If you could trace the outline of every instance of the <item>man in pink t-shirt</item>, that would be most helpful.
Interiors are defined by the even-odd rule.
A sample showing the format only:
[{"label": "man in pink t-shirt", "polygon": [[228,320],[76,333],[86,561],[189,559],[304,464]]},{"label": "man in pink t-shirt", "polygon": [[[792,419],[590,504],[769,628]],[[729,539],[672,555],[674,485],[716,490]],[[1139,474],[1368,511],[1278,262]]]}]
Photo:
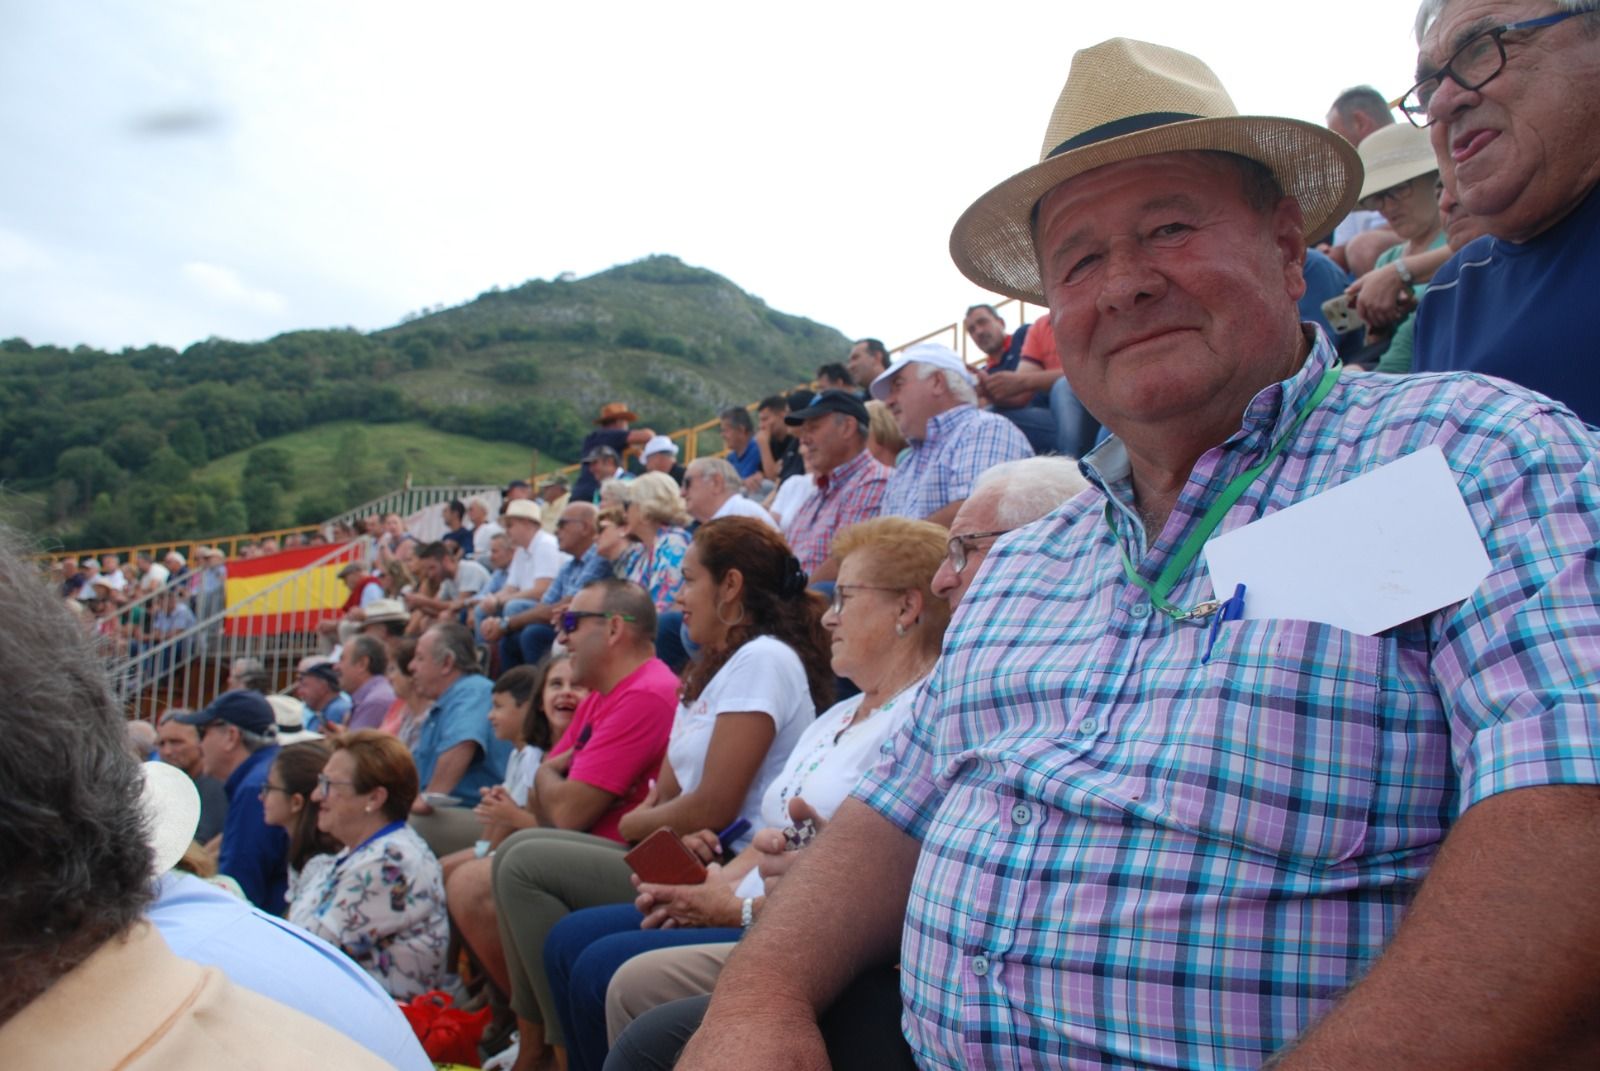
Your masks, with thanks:
[{"label": "man in pink t-shirt", "polygon": [[677,704],[679,681],[668,666],[654,656],[655,610],[648,595],[636,585],[620,580],[600,580],[582,589],[557,622],[571,657],[574,682],[590,688],[591,694],[581,703],[565,732],[537,773],[528,803],[542,826],[582,831],[621,842],[619,818],[643,800],[664,756]]}]

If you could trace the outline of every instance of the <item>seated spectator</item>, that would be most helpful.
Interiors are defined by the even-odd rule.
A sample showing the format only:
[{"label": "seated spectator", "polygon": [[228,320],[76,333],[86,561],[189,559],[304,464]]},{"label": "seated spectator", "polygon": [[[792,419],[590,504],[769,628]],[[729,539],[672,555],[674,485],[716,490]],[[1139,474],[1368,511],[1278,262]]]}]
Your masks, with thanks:
[{"label": "seated spectator", "polygon": [[130,719],[125,726],[127,742],[130,754],[141,762],[155,761],[157,757],[157,734],[155,726],[148,722],[140,719]]},{"label": "seated spectator", "polygon": [[393,560],[405,560],[408,550],[408,544],[414,544],[417,539],[406,530],[404,521],[399,514],[391,512],[382,517],[382,533],[377,540],[376,545],[379,565],[386,565]]},{"label": "seated spectator", "polygon": [[184,555],[175,549],[163,556],[163,564],[167,568],[169,576],[169,582],[178,582],[188,579],[189,575],[187,560]]},{"label": "seated spectator", "polygon": [[405,822],[418,792],[418,770],[404,746],[387,734],[363,730],[345,734],[333,740],[333,751],[319,777],[313,798],[319,805],[318,826],[345,847],[320,875],[289,920],[342,949],[392,996],[402,1002],[438,986],[444,973],[448,928],[441,871],[433,852]]},{"label": "seated spectator", "polygon": [[502,510],[505,505],[513,501],[533,499],[533,489],[527,480],[515,479],[510,481],[502,496]]},{"label": "seated spectator", "polygon": [[[6,877],[0,889],[0,1060],[9,1068],[126,1068],[130,1071],[331,1066],[372,1069],[390,1066],[329,1027],[173,954],[157,929],[144,920],[156,873],[150,818],[141,801],[146,777],[158,767],[138,763],[123,751],[125,715],[112,700],[102,667],[74,621],[38,580],[33,565],[0,553],[0,618],[11,624],[0,650],[0,683],[8,699],[0,711],[0,783],[5,786],[0,842]],[[178,852],[192,841],[193,808],[189,827],[176,829]],[[162,852],[163,870],[178,854]]]},{"label": "seated spectator", "polygon": [[642,551],[635,564],[635,571],[628,578],[648,591],[659,613],[670,607],[682,583],[682,562],[689,543],[689,536],[684,527],[690,519],[677,484],[664,474],[648,473],[633,481],[629,486],[626,516],[628,534],[638,541]]},{"label": "seated spectator", "polygon": [[612,477],[602,482],[595,503],[601,511],[614,508],[625,511],[627,503],[628,480]]},{"label": "seated spectator", "polygon": [[265,697],[256,691],[238,690],[225,692],[201,711],[175,716],[179,722],[198,727],[204,773],[223,781],[228,803],[218,861],[218,872],[233,879],[251,902],[270,914],[283,913],[287,873],[287,836],[281,831],[265,826],[259,794],[277,750],[275,716]]},{"label": "seated spectator", "polygon": [[990,469],[980,477],[950,525],[947,558],[932,581],[933,593],[953,605],[958,605],[994,544],[1003,535],[1040,519],[1088,487],[1075,458],[1051,456],[1005,462]]},{"label": "seated spectator", "polygon": [[472,529],[466,523],[466,506],[459,500],[454,499],[441,506],[445,532],[441,541],[455,544],[463,557],[471,558],[474,552],[474,537]]},{"label": "seated spectator", "polygon": [[892,412],[886,404],[874,398],[865,403],[869,416],[869,438],[868,449],[872,456],[887,468],[894,469],[910,445],[902,433]]},{"label": "seated spectator", "polygon": [[[821,597],[806,591],[806,578],[777,531],[749,518],[731,517],[702,525],[684,562],[686,581],[680,598],[685,626],[702,653],[688,668],[668,750],[657,781],[636,807],[619,817],[614,835],[634,843],[663,827],[684,834],[723,827],[740,817],[756,821],[767,785],[778,775],[799,737],[814,720],[816,707],[831,700],[833,684],[821,620]],[[574,838],[558,831],[534,828],[506,841],[494,871],[495,897],[514,987],[520,977],[537,995],[537,1009],[514,993],[513,1004],[523,1028],[518,1066],[531,1066],[546,1044],[563,1045],[547,979],[540,968],[548,929],[565,913],[585,907],[629,902],[634,895],[621,845],[601,837]],[[601,639],[579,630],[569,644],[582,672],[586,647]],[[554,759],[543,766],[536,780],[535,807],[544,818],[544,791]],[[748,843],[748,833],[733,842],[739,848]]]},{"label": "seated spectator", "polygon": [[288,838],[286,899],[288,916],[291,920],[310,910],[341,845],[319,827],[320,806],[314,795],[318,780],[331,753],[330,745],[320,738],[282,745],[260,790],[264,820],[267,825],[284,830]]},{"label": "seated spectator", "polygon": [[809,407],[788,414],[786,424],[797,429],[810,469],[815,478],[815,491],[796,506],[792,517],[784,515],[783,530],[801,565],[813,582],[832,580],[838,567],[828,556],[834,533],[879,514],[890,471],[868,452],[869,417],[864,403],[852,394],[830,389],[817,395]]},{"label": "seated spectator", "polygon": [[964,328],[968,336],[986,357],[985,365],[977,373],[976,390],[979,400],[1016,425],[1027,438],[1034,454],[1057,451],[1058,428],[1049,407],[1049,395],[1054,383],[1062,378],[1059,360],[1052,349],[1041,354],[1036,346],[1031,355],[1025,356],[1031,326],[1022,323],[1015,333],[1006,333],[1004,320],[991,304],[969,306],[964,319]]},{"label": "seated spectator", "polygon": [[556,537],[542,530],[542,515],[539,507],[530,501],[518,500],[510,503],[501,518],[514,549],[504,586],[493,594],[479,600],[478,605],[482,616],[493,616],[507,612],[518,612],[529,607],[521,606],[512,611],[512,606],[517,603],[536,604],[548,589],[562,566],[562,554]]},{"label": "seated spectator", "polygon": [[[493,856],[495,873],[519,839],[540,834],[544,843],[553,839],[555,831],[583,831],[620,841],[617,826],[621,816],[643,800],[664,754],[672,722],[678,684],[676,677],[653,653],[656,625],[654,605],[638,585],[610,578],[584,588],[562,620],[572,658],[573,680],[590,691],[550,756],[537,770],[529,803],[544,829],[516,833]],[[498,922],[488,863],[466,863],[453,872],[448,889],[448,901],[463,938],[501,990],[510,994],[523,1028],[522,1039],[531,1060],[544,1049],[532,979],[520,960],[512,973],[506,959],[514,947]],[[541,952],[532,946],[526,964],[536,967]]]},{"label": "seated spectator", "polygon": [[571,490],[573,500],[595,502],[599,485],[605,477],[594,471],[590,458],[600,447],[610,451],[618,465],[623,454],[631,447],[642,446],[655,436],[655,432],[648,428],[631,429],[629,424],[638,418],[625,403],[613,402],[603,406],[595,422],[596,428],[585,437],[580,449],[582,459],[580,473]]},{"label": "seated spectator", "polygon": [[[1458,252],[1470,242],[1488,233],[1482,220],[1468,212],[1448,188],[1441,175],[1435,182],[1435,192],[1447,245],[1452,253]],[[1412,371],[1416,329],[1420,316],[1420,312],[1411,315],[1397,327],[1389,348],[1380,359],[1375,370],[1382,373],[1402,374]]]},{"label": "seated spectator", "polygon": [[324,658],[313,657],[302,661],[298,669],[294,695],[305,703],[307,709],[306,728],[319,732],[335,732],[344,727],[352,706],[351,697],[342,690],[339,672],[335,664]]},{"label": "seated spectator", "polygon": [[462,626],[443,622],[428,629],[418,642],[411,669],[417,691],[435,701],[420,727],[417,743],[412,749],[425,794],[430,797],[453,796],[454,804],[435,806],[421,795],[408,802],[416,830],[441,856],[469,845],[476,839],[477,825],[470,809],[480,798],[479,790],[502,782],[511,747],[494,738],[489,722],[492,686],[477,664],[471,634]]},{"label": "seated spectator", "polygon": [[504,529],[491,518],[487,507],[481,499],[474,498],[467,505],[467,513],[471,523],[472,541],[471,551],[473,559],[481,564],[489,562],[491,540],[495,535],[503,533]]},{"label": "seated spectator", "polygon": [[728,448],[726,459],[735,469],[747,488],[754,490],[759,488],[762,479],[760,451],[754,440],[755,428],[748,411],[742,407],[735,406],[723,410],[719,415],[719,426],[724,445]]},{"label": "seated spectator", "polygon": [[339,570],[338,575],[348,589],[348,596],[339,609],[339,618],[320,622],[317,629],[324,639],[341,641],[358,632],[365,621],[365,611],[371,604],[386,596],[385,583],[373,575],[367,565],[361,562],[350,562]]},{"label": "seated spectator", "polygon": [[432,699],[422,695],[416,688],[412,671],[417,643],[415,638],[406,637],[399,639],[390,652],[386,677],[396,697],[394,702],[386,713],[380,730],[395,736],[413,752],[418,742],[422,722],[433,705]]},{"label": "seated spectator", "polygon": [[386,715],[397,698],[386,677],[388,654],[384,641],[364,633],[353,638],[343,646],[336,667],[340,690],[350,698],[351,707],[343,728],[349,730],[381,728]]},{"label": "seated spectator", "polygon": [[853,344],[846,363],[849,379],[835,384],[841,389],[859,388],[861,397],[865,398],[865,391],[871,383],[890,364],[890,355],[882,342],[874,338],[863,338]]},{"label": "seated spectator", "polygon": [[[1066,378],[1062,375],[1049,389],[1049,406],[1057,428],[1054,452],[1078,458],[1088,452],[1099,439],[1101,431],[1100,423],[1085,407]],[[1038,318],[1031,326],[1023,348],[1022,358],[1045,369],[1060,368],[1061,362],[1050,314],[1046,313]]]},{"label": "seated spectator", "polygon": [[[1373,270],[1353,281],[1345,291],[1355,309],[1368,326],[1366,350],[1353,360],[1369,367],[1388,351],[1400,326],[1410,320],[1427,282],[1450,255],[1438,209],[1436,190],[1439,168],[1427,133],[1407,123],[1390,125],[1368,136],[1359,147],[1365,172],[1359,205],[1380,212],[1400,241],[1379,255]],[[1396,354],[1390,367],[1410,371],[1411,329],[1406,330],[1403,351]]]},{"label": "seated spectator", "polygon": [[543,525],[546,531],[553,531],[565,507],[571,500],[568,479],[558,472],[549,476],[539,484],[537,497],[541,508]]},{"label": "seated spectator", "polygon": [[228,806],[228,796],[221,781],[204,773],[200,734],[196,727],[180,721],[178,716],[188,712],[171,708],[162,715],[157,728],[157,749],[160,760],[185,772],[195,784],[201,806],[195,839],[214,854],[225,823]]},{"label": "seated spectator", "polygon": [[[1395,244],[1397,238],[1386,226],[1381,214],[1372,210],[1358,209],[1347,214],[1334,230],[1330,243],[1320,248],[1341,268],[1356,278],[1374,269],[1376,255]],[[1363,85],[1344,90],[1331,106],[1325,122],[1328,129],[1358,148],[1374,133],[1396,123],[1393,112],[1385,96],[1372,87]]]},{"label": "seated spectator", "polygon": [[130,583],[136,583],[139,575],[138,569],[132,562],[124,564],[118,555],[106,554],[101,557],[99,575],[105,578],[111,589],[120,600],[128,592]]},{"label": "seated spectator", "polygon": [[[757,430],[754,438],[760,454],[763,477],[775,487],[791,476],[804,472],[803,461],[799,455],[799,439],[790,432],[783,419],[791,409],[787,396],[779,394],[762,399],[757,408]],[[808,402],[811,392],[807,391],[805,396]]]},{"label": "seated spectator", "polygon": [[406,606],[414,612],[421,612],[428,624],[441,620],[458,621],[468,606],[477,602],[480,593],[489,584],[489,573],[483,566],[468,558],[462,558],[458,545],[440,541],[422,546],[417,553],[418,566],[425,580],[436,587],[432,595],[414,593],[406,597]]},{"label": "seated spectator", "polygon": [[587,690],[573,684],[570,658],[565,653],[553,655],[536,665],[520,666],[506,672],[494,682],[490,720],[495,737],[514,747],[506,768],[506,779],[502,784],[481,790],[481,799],[473,811],[481,826],[481,835],[472,848],[458,851],[440,859],[447,886],[454,869],[470,860],[482,859],[510,834],[537,824],[528,805],[528,796],[538,767],[553,744],[565,731]]},{"label": "seated spectator", "polygon": [[358,634],[378,639],[391,652],[397,641],[404,636],[412,615],[406,608],[402,600],[384,597],[369,604],[363,611],[363,621]]},{"label": "seated spectator", "polygon": [[587,585],[610,574],[610,563],[602,557],[596,545],[596,508],[589,503],[575,502],[567,506],[557,525],[559,549],[567,559],[551,584],[537,602],[513,602],[497,617],[487,617],[480,621],[481,636],[487,642],[500,644],[501,670],[539,663],[549,651],[556,638],[555,622],[574,596]]},{"label": "seated spectator", "polygon": [[947,526],[982,471],[1003,462],[1032,455],[1028,441],[1015,425],[993,413],[979,410],[967,370],[953,351],[937,343],[922,343],[906,349],[872,385],[874,396],[888,405],[910,446],[910,452],[891,472],[881,505],[884,514],[909,517]]},{"label": "seated spectator", "polygon": [[629,481],[634,477],[623,468],[621,455],[610,447],[601,445],[595,447],[585,454],[582,459],[595,479],[597,496],[599,486],[611,480]]},{"label": "seated spectator", "polygon": [[174,586],[157,591],[151,603],[153,607],[148,634],[148,645],[158,646],[169,641],[178,641],[161,653],[161,670],[188,660],[191,641],[183,638],[197,625],[195,616],[187,601],[181,597],[179,589]]},{"label": "seated spectator", "polygon": [[213,547],[204,547],[198,553],[200,572],[199,585],[196,594],[196,612],[201,620],[208,620],[222,613],[225,608],[226,558],[222,551]]},{"label": "seated spectator", "polygon": [[679,450],[676,444],[666,435],[658,435],[650,440],[643,449],[641,456],[645,470],[666,473],[681,485],[684,477],[684,467],[677,462]]},{"label": "seated spectator", "polygon": [[776,523],[766,509],[741,493],[741,482],[735,468],[723,458],[698,458],[689,464],[683,488],[683,499],[688,512],[696,522],[702,523],[725,516],[741,516],[752,517],[776,528]]},{"label": "seated spectator", "polygon": [[293,695],[276,694],[267,696],[267,701],[274,713],[277,743],[281,747],[308,740],[321,740],[324,734],[308,727],[309,713],[305,703]]},{"label": "seated spectator", "polygon": [[[785,529],[801,503],[815,492],[815,477],[811,470],[806,450],[802,444],[798,450],[803,466],[802,472],[785,480],[773,493],[764,504],[780,527]],[[899,433],[887,408],[877,403],[897,440]],[[869,430],[869,452],[882,463],[876,448],[872,448]]]},{"label": "seated spectator", "polygon": [[249,690],[264,694],[272,687],[270,675],[261,659],[253,657],[239,657],[230,662],[229,674],[225,682],[225,690]]},{"label": "seated spectator", "polygon": [[620,579],[626,579],[638,570],[638,560],[643,554],[642,546],[628,533],[625,505],[599,509],[596,518],[596,553],[609,564],[611,576]]},{"label": "seated spectator", "polygon": [[569,1069],[600,1068],[607,1045],[604,1004],[611,974],[633,956],[652,949],[714,941],[733,942],[764,908],[767,878],[776,879],[796,856],[787,849],[783,830],[808,822],[818,831],[880,755],[882,744],[903,724],[938,655],[952,607],[934,596],[929,585],[946,554],[946,531],[938,525],[891,516],[866,522],[843,531],[836,542],[841,565],[832,607],[821,621],[831,635],[831,672],[854,680],[863,690],[808,723],[762,797],[753,844],[723,868],[716,865],[717,835],[709,829],[685,839],[712,868],[706,881],[698,885],[670,886],[639,883],[635,903],[587,909],[568,916],[551,931],[545,958],[569,1049]]},{"label": "seated spectator", "polygon": [[827,390],[838,390],[857,394],[857,389],[848,370],[843,364],[829,363],[818,367],[813,384],[816,393]]},{"label": "seated spectator", "polygon": [[276,537],[270,536],[266,536],[261,539],[257,546],[257,556],[262,556],[279,553],[281,549],[279,541]]}]

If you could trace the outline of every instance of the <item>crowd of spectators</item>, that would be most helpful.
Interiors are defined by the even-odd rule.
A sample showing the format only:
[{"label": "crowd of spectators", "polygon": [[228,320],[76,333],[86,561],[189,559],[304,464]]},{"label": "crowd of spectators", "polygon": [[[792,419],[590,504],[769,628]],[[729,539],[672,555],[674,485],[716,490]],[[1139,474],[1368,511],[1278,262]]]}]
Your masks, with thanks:
[{"label": "crowd of spectators", "polygon": [[[1600,528],[1596,391],[1574,360],[1577,264],[1594,229],[1600,20],[1592,5],[1521,0],[1485,19],[1475,0],[1424,0],[1417,77],[1398,121],[1375,89],[1341,92],[1324,127],[1238,113],[1206,65],[1174,49],[1117,38],[1076,54],[1039,162],[980,197],[951,236],[957,265],[984,288],[1051,309],[1012,331],[991,303],[964,312],[980,368],[937,342],[895,352],[864,338],[804,390],[717,413],[725,452],[688,461],[620,402],[602,408],[575,481],[514,482],[499,502],[446,502],[425,539],[398,515],[373,520],[373,555],[343,570],[348,600],[282,697],[259,662],[239,660],[222,694],[199,711],[167,711],[150,736],[118,732],[82,635],[65,645],[76,719],[24,686],[5,723],[46,752],[94,757],[63,772],[0,753],[26,817],[90,776],[116,806],[70,824],[69,867],[3,823],[22,878],[0,906],[0,955],[16,966],[67,879],[108,889],[46,964],[27,963],[0,1019],[0,1055],[19,1030],[61,1034],[50,985],[61,973],[92,978],[162,956],[140,919],[177,934],[181,886],[85,823],[120,823],[139,790],[128,751],[171,767],[193,802],[181,829],[195,871],[360,968],[367,986],[400,1001],[439,987],[496,1009],[483,1054],[500,1068],[1107,1066],[1244,1067],[1589,1066],[1599,1052],[1600,940],[1588,906],[1600,869],[1593,786],[1600,783],[1600,584],[1592,565]],[[1482,568],[1439,562],[1452,593],[1406,595],[1386,624],[1360,632],[1295,587],[1277,590],[1265,552],[1230,594],[1201,546],[1417,453],[1438,453],[1456,519],[1407,514],[1439,490],[1419,483],[1384,505],[1386,550],[1420,562],[1453,525]],[[191,628],[211,561],[196,564],[85,560],[58,593],[91,616],[160,588],[129,644]],[[1405,577],[1333,554],[1294,571],[1308,590],[1393,591]],[[305,1040],[401,1061],[334,1008]],[[301,1024],[300,1005],[263,986],[263,1021]],[[43,661],[0,648],[8,686],[33,680]],[[25,607],[65,636],[60,600]],[[347,992],[352,1018],[373,996]]]}]

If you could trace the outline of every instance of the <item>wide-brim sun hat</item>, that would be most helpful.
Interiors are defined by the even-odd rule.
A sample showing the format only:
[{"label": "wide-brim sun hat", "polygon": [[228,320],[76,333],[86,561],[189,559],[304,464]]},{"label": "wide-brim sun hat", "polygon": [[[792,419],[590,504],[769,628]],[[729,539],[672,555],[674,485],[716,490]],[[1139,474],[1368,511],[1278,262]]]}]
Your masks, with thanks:
[{"label": "wide-brim sun hat", "polygon": [[153,856],[152,874],[159,875],[171,869],[184,855],[193,839],[200,819],[201,803],[197,789],[189,775],[180,769],[162,762],[146,762],[141,764],[143,779],[141,807],[146,817]]},{"label": "wide-brim sun hat", "polygon": [[1214,73],[1198,57],[1164,46],[1118,37],[1077,52],[1045,130],[1039,162],[1000,183],[977,199],[959,218],[950,237],[950,252],[960,272],[986,290],[1045,306],[1032,231],[1032,214],[1039,200],[1058,184],[1101,166],[1156,154],[1189,151],[1222,151],[1255,160],[1271,170],[1285,193],[1299,200],[1307,239],[1325,236],[1353,207],[1363,171],[1360,160],[1350,143],[1322,127],[1289,118],[1241,115]]},{"label": "wide-brim sun hat", "polygon": [[1364,176],[1359,195],[1362,199],[1439,170],[1438,162],[1428,131],[1403,122],[1386,126],[1368,135],[1357,149],[1364,168]]}]

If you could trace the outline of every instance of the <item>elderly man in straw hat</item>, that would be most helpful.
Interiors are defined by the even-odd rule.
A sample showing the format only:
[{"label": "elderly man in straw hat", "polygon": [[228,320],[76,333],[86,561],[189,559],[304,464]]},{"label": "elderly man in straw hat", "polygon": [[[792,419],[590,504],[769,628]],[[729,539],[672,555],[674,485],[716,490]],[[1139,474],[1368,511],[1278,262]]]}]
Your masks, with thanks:
[{"label": "elderly man in straw hat", "polygon": [[[850,1021],[897,984],[909,1057],[923,1067],[1284,1067],[1600,1067],[1600,927],[1592,902],[1600,880],[1600,611],[1592,549],[1600,539],[1600,442],[1568,412],[1520,389],[1478,377],[1342,375],[1328,340],[1296,319],[1306,239],[1349,210],[1361,175],[1344,139],[1297,120],[1240,116],[1208,67],[1170,48],[1117,39],[1078,53],[1045,137],[1041,161],[982,196],[956,223],[951,250],[965,274],[993,290],[1049,306],[1066,377],[1113,437],[1083,461],[1092,489],[996,543],[951,627],[944,655],[903,735],[794,867],[729,964],[679,1067],[816,1067],[874,1043],[858,1037],[826,1049],[816,1013]],[[1316,551],[1331,519],[1361,514],[1383,540],[1382,569]],[[1231,536],[1254,537],[1250,553],[1222,553]]]}]

